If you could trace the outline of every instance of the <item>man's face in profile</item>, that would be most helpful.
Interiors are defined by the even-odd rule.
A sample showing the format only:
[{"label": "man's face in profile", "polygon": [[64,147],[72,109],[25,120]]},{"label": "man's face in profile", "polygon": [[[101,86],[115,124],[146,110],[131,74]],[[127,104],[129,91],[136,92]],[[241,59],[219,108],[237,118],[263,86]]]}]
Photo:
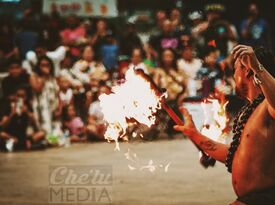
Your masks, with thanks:
[{"label": "man's face in profile", "polygon": [[244,98],[246,98],[248,90],[248,80],[245,73],[246,73],[246,68],[244,64],[242,63],[240,59],[237,59],[234,64],[234,76],[236,93],[239,97]]}]

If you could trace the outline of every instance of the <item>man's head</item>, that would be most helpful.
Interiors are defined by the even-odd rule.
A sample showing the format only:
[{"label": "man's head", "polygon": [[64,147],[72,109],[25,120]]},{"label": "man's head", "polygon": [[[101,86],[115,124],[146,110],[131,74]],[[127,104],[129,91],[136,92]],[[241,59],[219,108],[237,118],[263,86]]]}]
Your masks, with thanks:
[{"label": "man's head", "polygon": [[202,53],[202,58],[204,62],[205,65],[209,68],[215,68],[218,61],[219,51],[216,47],[211,46],[207,46]]},{"label": "man's head", "polygon": [[60,76],[58,79],[58,84],[61,91],[67,91],[70,87],[71,85],[69,80],[65,77],[64,76]]},{"label": "man's head", "polygon": [[144,57],[144,53],[142,49],[140,48],[134,48],[132,51],[131,58],[131,62],[135,65],[137,65],[142,62]]},{"label": "man's head", "polygon": [[[234,67],[235,73],[234,71],[234,76],[236,87],[236,91],[237,95],[243,98],[247,98],[248,96],[249,89],[254,89],[255,93],[258,89],[255,85],[254,80],[254,74],[251,68],[247,67],[241,60],[239,57],[234,63]],[[258,60],[273,77],[275,77],[275,67],[274,58],[270,50],[266,49],[262,47],[258,47],[260,48],[255,48],[254,51]]]},{"label": "man's head", "polygon": [[246,67],[240,59],[237,59],[234,63],[234,74],[235,86],[236,94],[240,97],[245,99],[247,97],[248,93],[248,89],[250,82],[251,81],[253,80],[251,75],[248,75],[250,69]]},{"label": "man's head", "polygon": [[166,13],[164,10],[158,10],[156,13],[156,18],[157,22],[162,21],[163,21],[167,18]]},{"label": "man's head", "polygon": [[15,92],[16,98],[18,99],[22,99],[24,103],[25,102],[27,101],[29,96],[28,95],[27,88],[24,86],[20,86],[20,88],[19,86]]},{"label": "man's head", "polygon": [[107,31],[108,27],[105,19],[99,19],[96,24],[96,29],[98,33],[103,33]]},{"label": "man's head", "polygon": [[172,9],[170,14],[170,18],[172,21],[177,20],[181,18],[180,10],[177,8],[173,8],[175,9]]},{"label": "man's head", "polygon": [[192,42],[193,43],[192,41],[191,34],[190,34],[186,32],[187,33],[182,33],[179,38],[180,42],[180,45],[183,47],[191,46]]},{"label": "man's head", "polygon": [[94,51],[92,46],[88,45],[89,46],[84,47],[82,55],[83,60],[87,61],[88,62],[92,62],[94,59]]},{"label": "man's head", "polygon": [[248,10],[249,14],[249,16],[256,18],[259,14],[259,10],[257,4],[253,3],[252,2],[249,6]]},{"label": "man's head", "polygon": [[79,24],[79,20],[76,15],[75,15],[71,14],[73,15],[68,16],[66,20],[66,25],[67,23],[68,28],[73,29],[75,29]]},{"label": "man's head", "polygon": [[162,28],[163,32],[167,34],[171,33],[173,30],[173,26],[171,21],[167,19],[163,22]]},{"label": "man's head", "polygon": [[166,12],[164,10],[160,10],[156,12],[155,17],[157,26],[159,29],[163,29],[162,28],[164,22],[167,18]]},{"label": "man's head", "polygon": [[175,70],[177,66],[176,65],[176,55],[175,51],[169,48],[166,49],[165,49],[161,52],[161,56],[160,65],[162,68],[167,69],[174,68]]},{"label": "man's head", "polygon": [[21,61],[19,60],[11,60],[9,63],[8,67],[9,71],[9,75],[14,78],[16,78],[20,76],[23,71],[22,67],[21,66]]},{"label": "man's head", "polygon": [[192,60],[194,57],[194,51],[192,46],[185,46],[184,48],[183,46],[182,53],[182,58],[187,61],[192,61]]}]

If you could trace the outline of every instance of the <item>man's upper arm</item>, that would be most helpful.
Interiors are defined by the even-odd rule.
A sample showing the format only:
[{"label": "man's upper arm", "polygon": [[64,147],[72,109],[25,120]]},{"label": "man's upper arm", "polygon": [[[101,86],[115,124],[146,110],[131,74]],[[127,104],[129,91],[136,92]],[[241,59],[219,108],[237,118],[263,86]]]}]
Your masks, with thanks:
[{"label": "man's upper arm", "polygon": [[270,115],[274,120],[275,118],[275,108],[271,107],[273,106],[268,105],[268,111]]}]

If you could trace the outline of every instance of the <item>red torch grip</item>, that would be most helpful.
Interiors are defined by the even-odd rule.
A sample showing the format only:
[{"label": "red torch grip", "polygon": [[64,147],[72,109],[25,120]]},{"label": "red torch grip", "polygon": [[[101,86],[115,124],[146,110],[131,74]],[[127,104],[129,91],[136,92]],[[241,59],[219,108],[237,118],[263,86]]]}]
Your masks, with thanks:
[{"label": "red torch grip", "polygon": [[[139,69],[137,69],[136,68],[135,73],[144,79],[149,83],[150,83],[151,89],[153,89],[156,95],[157,96],[161,98],[161,103],[162,107],[168,114],[177,125],[184,125],[184,123],[173,110],[165,101],[165,100],[162,95],[163,94],[154,82],[149,75],[145,74],[143,70]],[[205,154],[192,139],[190,139],[198,149],[199,150],[200,150],[202,154],[201,163],[204,167],[212,166],[215,164],[215,160],[212,160],[214,159],[207,157],[209,156]]]},{"label": "red torch grip", "polygon": [[174,111],[170,106],[169,107],[165,101],[162,102],[162,107],[168,114],[177,125],[184,125],[184,123]]}]

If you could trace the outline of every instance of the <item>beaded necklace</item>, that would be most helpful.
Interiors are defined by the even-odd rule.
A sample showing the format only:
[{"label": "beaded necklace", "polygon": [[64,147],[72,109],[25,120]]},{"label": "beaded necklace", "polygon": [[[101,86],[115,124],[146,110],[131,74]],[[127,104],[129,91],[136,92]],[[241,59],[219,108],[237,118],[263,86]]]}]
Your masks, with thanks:
[{"label": "beaded necklace", "polygon": [[241,136],[246,123],[253,112],[256,108],[265,98],[263,94],[261,94],[251,102],[242,107],[240,111],[234,120],[233,127],[233,134],[234,132],[233,140],[230,145],[229,151],[226,160],[225,165],[227,168],[228,172],[232,173],[232,164],[235,153],[237,150],[240,143]]}]

